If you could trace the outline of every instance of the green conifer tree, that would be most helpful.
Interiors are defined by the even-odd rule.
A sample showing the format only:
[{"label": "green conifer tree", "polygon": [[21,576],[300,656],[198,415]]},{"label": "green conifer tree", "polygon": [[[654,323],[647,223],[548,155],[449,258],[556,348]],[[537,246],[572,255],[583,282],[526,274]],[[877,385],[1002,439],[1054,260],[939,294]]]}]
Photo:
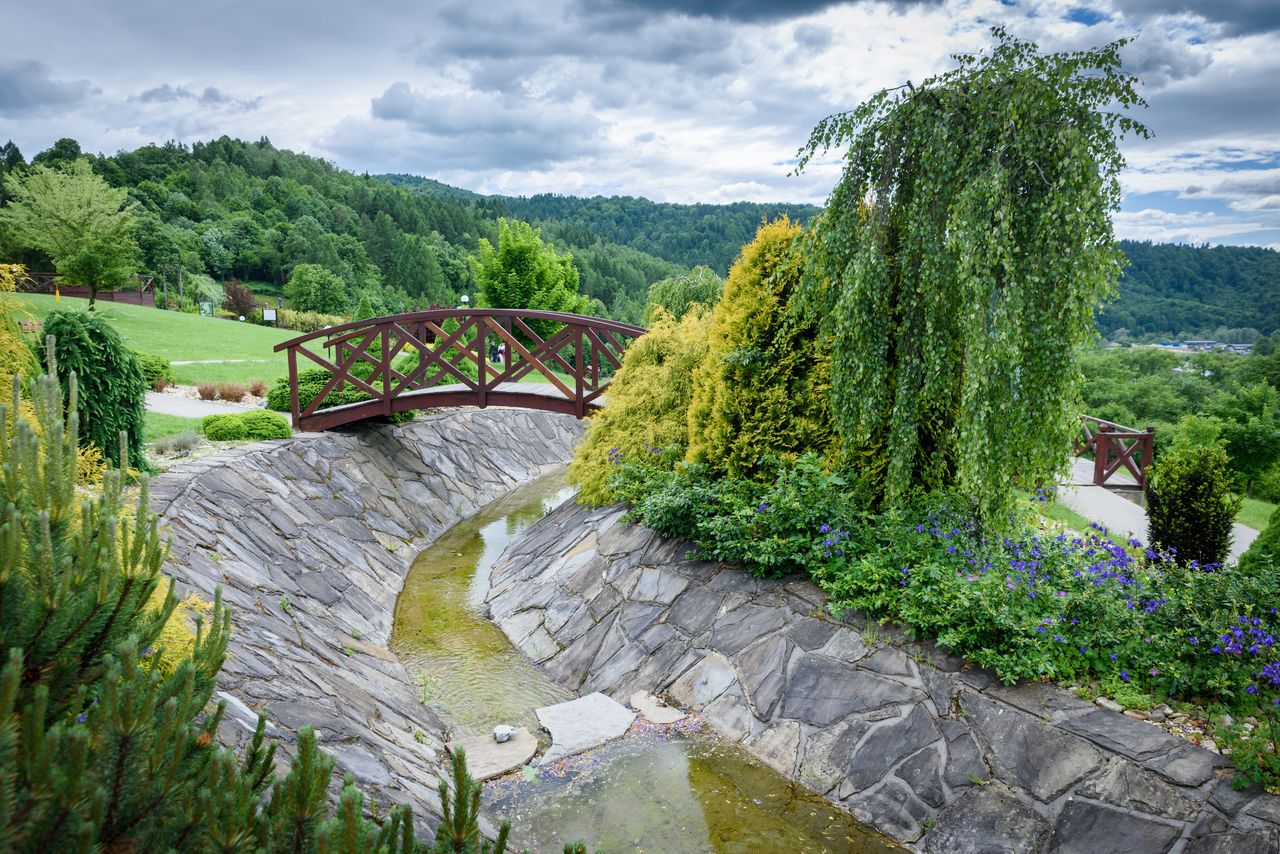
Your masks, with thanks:
[{"label": "green conifer tree", "polygon": [[[126,507],[121,474],[108,471],[99,492],[86,500],[76,492],[79,388],[74,372],[67,377],[71,403],[64,416],[63,395],[50,347],[48,373],[29,387],[37,426],[15,418],[21,383],[15,378],[11,402],[0,406],[0,657],[0,820],[0,851],[319,852],[323,854],[426,854],[432,849],[414,837],[411,809],[402,806],[366,817],[363,797],[348,776],[334,812],[327,803],[334,761],[319,750],[312,730],[300,730],[296,756],[287,775],[273,786],[275,745],[266,743],[263,717],[248,748],[239,759],[214,741],[225,704],[210,705],[215,679],[225,657],[232,622],[218,596],[207,624],[198,620],[191,654],[171,669],[158,667],[161,631],[179,604],[171,584],[160,608],[149,604],[167,554],[155,516],[148,512],[145,480],[135,507]],[[454,799],[436,850],[502,854],[507,829],[493,847],[481,838],[478,822],[479,789],[466,774],[464,757],[454,758]]]}]

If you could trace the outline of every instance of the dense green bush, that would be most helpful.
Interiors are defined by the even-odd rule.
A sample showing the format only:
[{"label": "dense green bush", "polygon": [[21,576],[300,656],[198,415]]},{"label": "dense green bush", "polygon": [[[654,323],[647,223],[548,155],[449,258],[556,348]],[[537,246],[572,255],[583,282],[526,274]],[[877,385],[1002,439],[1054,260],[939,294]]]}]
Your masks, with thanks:
[{"label": "dense green bush", "polygon": [[291,437],[291,429],[288,421],[278,413],[261,410],[253,410],[243,413],[231,413],[206,416],[202,421],[202,432],[210,441],[226,441],[247,440],[254,441],[287,438]]},{"label": "dense green bush", "polygon": [[817,530],[863,531],[868,523],[869,496],[855,474],[824,472],[821,459],[808,453],[789,465],[774,464],[753,479],[725,477],[703,464],[667,465],[661,455],[633,462],[618,461],[611,486],[614,495],[631,505],[631,516],[666,537],[692,539],[701,558],[749,566],[754,573],[770,576],[809,571],[846,545],[843,539],[836,545],[813,536]]},{"label": "dense green bush", "polygon": [[803,275],[804,259],[799,250],[800,226],[784,218],[761,226],[730,271],[722,296],[714,310],[707,355],[694,374],[692,399],[688,410],[689,438],[687,458],[727,472],[733,478],[753,475],[774,458],[789,461],[809,451],[825,457],[836,444],[828,403],[830,386],[828,359],[816,348],[818,322],[797,312],[789,302]]},{"label": "dense green bush", "polygon": [[1149,538],[1154,545],[1172,552],[1180,562],[1201,565],[1220,565],[1225,561],[1230,547],[1233,521],[1241,506],[1241,499],[1231,493],[1234,487],[1226,452],[1220,446],[1181,444],[1168,450],[1151,466],[1146,490]]},{"label": "dense green bush", "polygon": [[1259,536],[1240,557],[1238,567],[1240,571],[1255,572],[1268,563],[1280,565],[1280,507],[1271,516],[1266,527]]},{"label": "dense green bush", "polygon": [[609,386],[608,405],[591,416],[585,438],[579,443],[569,469],[569,478],[579,489],[578,500],[588,504],[603,505],[619,499],[609,484],[616,464],[624,460],[643,460],[660,456],[671,463],[684,457],[688,440],[687,412],[692,395],[694,371],[706,356],[711,317],[706,311],[691,310],[678,322],[660,310],[649,332],[627,346],[622,367]]},{"label": "dense green bush", "polygon": [[652,284],[648,290],[648,300],[645,310],[645,323],[653,323],[657,310],[661,309],[678,321],[690,310],[696,308],[708,310],[714,307],[719,300],[724,288],[724,281],[707,266],[698,266],[686,274],[663,279]]},{"label": "dense green bush", "polygon": [[47,340],[55,340],[56,368],[68,406],[72,405],[71,376],[75,375],[79,384],[74,404],[83,426],[80,435],[82,442],[95,444],[114,465],[121,465],[121,433],[125,434],[126,465],[141,468],[146,465],[141,451],[146,386],[138,359],[125,345],[119,334],[100,312],[58,310],[50,313],[43,323],[47,337],[40,357],[47,359]]},{"label": "dense green bush", "polygon": [[308,311],[298,311],[291,309],[278,309],[276,325],[281,328],[307,333],[318,331],[327,327],[335,326],[346,322],[346,318],[339,315],[324,314]]},{"label": "dense green bush", "polygon": [[169,360],[156,355],[139,351],[134,351],[147,388],[155,389],[174,384],[174,377]]}]

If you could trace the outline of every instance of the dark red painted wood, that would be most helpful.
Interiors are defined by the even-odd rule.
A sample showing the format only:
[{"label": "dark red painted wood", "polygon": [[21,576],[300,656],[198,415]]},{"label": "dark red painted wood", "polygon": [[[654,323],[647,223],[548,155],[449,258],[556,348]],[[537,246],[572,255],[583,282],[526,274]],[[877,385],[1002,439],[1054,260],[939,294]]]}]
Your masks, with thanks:
[{"label": "dark red painted wood", "polygon": [[[465,406],[511,406],[583,416],[601,405],[602,395],[620,364],[626,344],[647,331],[641,327],[600,318],[561,313],[511,309],[434,309],[401,315],[355,321],[293,338],[274,347],[289,354],[292,415],[295,429],[320,430],[413,409]],[[320,392],[303,408],[298,400],[299,356],[329,373]],[[411,350],[418,352],[418,364],[406,373],[395,365],[396,359]],[[346,391],[363,391],[371,399],[344,404],[338,395]],[[488,361],[490,341],[503,345],[504,355],[496,365]],[[539,322],[554,324],[545,337],[534,330]],[[541,375],[545,383],[519,383],[530,375]]]}]

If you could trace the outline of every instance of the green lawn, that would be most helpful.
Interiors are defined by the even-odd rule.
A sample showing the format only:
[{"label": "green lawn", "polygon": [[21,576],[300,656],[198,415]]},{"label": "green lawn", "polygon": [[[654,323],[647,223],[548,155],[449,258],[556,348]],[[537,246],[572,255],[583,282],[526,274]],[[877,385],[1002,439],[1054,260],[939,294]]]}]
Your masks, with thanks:
[{"label": "green lawn", "polygon": [[[286,355],[271,352],[274,345],[299,334],[294,332],[232,321],[129,305],[98,302],[96,309],[111,321],[131,348],[177,361],[244,360],[207,364],[174,365],[173,370],[177,383],[192,385],[202,382],[235,382],[246,384],[255,378],[270,382],[288,372]],[[18,294],[17,298],[29,312],[42,319],[55,308],[78,309],[87,307],[87,300],[64,297],[59,305],[48,295]]]},{"label": "green lawn", "polygon": [[202,418],[189,418],[149,411],[145,414],[143,434],[143,442],[149,444],[164,437],[177,435],[185,431],[190,431],[200,434]]},{"label": "green lawn", "polygon": [[1277,505],[1261,500],[1250,498],[1245,498],[1241,509],[1236,518],[1239,523],[1258,530],[1265,529],[1272,515],[1276,511]]}]

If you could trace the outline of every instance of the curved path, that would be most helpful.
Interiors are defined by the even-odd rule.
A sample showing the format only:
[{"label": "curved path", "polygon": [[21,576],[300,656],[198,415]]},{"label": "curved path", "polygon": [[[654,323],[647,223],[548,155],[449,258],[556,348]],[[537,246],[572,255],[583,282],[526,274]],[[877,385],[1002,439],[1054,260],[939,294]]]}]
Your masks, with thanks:
[{"label": "curved path", "polygon": [[[1086,518],[1107,528],[1115,534],[1131,537],[1147,542],[1148,534],[1148,518],[1145,509],[1140,505],[1123,497],[1110,489],[1092,484],[1093,462],[1089,460],[1075,459],[1071,481],[1059,488],[1058,501]],[[1228,562],[1235,563],[1259,535],[1259,531],[1235,522]]]}]

